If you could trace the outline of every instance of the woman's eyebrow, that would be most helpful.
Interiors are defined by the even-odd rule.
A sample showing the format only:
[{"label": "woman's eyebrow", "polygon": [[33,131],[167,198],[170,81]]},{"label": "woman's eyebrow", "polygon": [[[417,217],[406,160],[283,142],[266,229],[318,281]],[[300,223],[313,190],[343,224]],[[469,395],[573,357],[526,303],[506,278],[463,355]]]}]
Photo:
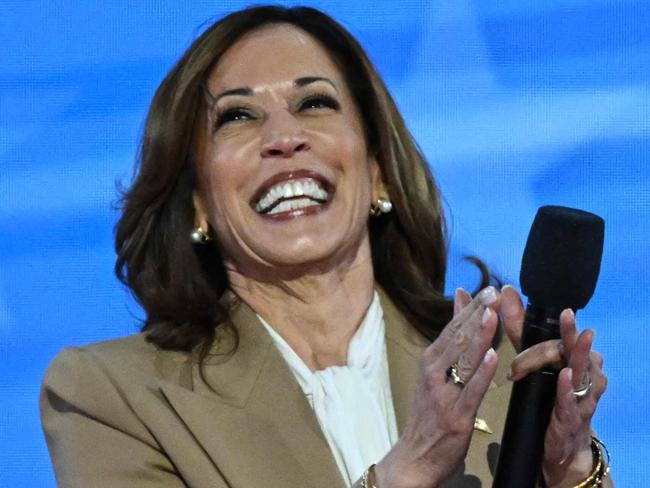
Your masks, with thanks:
[{"label": "woman's eyebrow", "polygon": [[214,99],[213,103],[216,103],[220,99],[226,96],[240,95],[243,96],[253,96],[253,90],[248,87],[240,87],[242,88],[237,88],[225,90],[216,97]]},{"label": "woman's eyebrow", "polygon": [[[308,77],[302,77],[294,80],[294,86],[303,87],[313,83],[321,81],[330,84],[338,94],[338,90],[333,81],[326,77],[310,76]],[[226,96],[233,96],[237,95],[242,96],[253,96],[253,89],[249,87],[240,87],[226,90],[221,93],[215,98],[213,103],[216,103],[220,99]]]},{"label": "woman's eyebrow", "polygon": [[303,77],[299,78],[294,81],[294,85],[299,87],[303,87],[314,82],[323,81],[329,84],[338,92],[337,88],[333,81],[328,78],[315,76],[311,76],[309,77]]}]

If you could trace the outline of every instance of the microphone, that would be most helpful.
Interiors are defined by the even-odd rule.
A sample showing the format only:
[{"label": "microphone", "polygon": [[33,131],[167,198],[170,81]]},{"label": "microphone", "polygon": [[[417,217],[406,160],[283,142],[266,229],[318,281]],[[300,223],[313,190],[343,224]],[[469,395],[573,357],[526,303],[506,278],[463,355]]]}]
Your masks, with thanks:
[{"label": "microphone", "polygon": [[[539,208],[531,228],[523,255],[520,277],[522,293],[529,298],[523,327],[522,350],[544,341],[560,338],[559,316],[562,310],[570,308],[575,311],[584,307],[593,294],[600,269],[604,236],[604,220],[596,215],[580,210],[557,206],[545,206]],[[541,473],[545,432],[548,426],[555,400],[558,371],[552,368],[544,368],[530,374],[513,385],[502,441],[492,488],[534,488]]]}]

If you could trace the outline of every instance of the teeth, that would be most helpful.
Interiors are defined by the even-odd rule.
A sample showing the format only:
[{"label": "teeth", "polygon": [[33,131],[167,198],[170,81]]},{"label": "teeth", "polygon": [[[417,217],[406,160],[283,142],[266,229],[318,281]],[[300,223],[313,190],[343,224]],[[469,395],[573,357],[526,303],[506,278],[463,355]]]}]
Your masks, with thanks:
[{"label": "teeth", "polygon": [[[308,178],[306,179],[289,181],[280,183],[270,188],[262,197],[255,206],[256,211],[262,213],[275,213],[292,210],[317,203],[324,203],[328,197],[328,192],[315,180]],[[305,198],[295,198],[297,197],[307,197]]]},{"label": "teeth", "polygon": [[282,212],[290,211],[303,208],[314,205],[314,201],[309,198],[302,197],[297,199],[289,200],[285,200],[281,202],[268,212],[269,215]]}]

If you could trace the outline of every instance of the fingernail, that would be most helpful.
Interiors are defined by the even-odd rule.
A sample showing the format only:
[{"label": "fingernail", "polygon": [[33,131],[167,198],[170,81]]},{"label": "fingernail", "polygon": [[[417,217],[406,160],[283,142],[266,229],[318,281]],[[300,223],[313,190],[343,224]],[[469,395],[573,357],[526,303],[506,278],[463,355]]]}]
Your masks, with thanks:
[{"label": "fingernail", "polygon": [[[515,300],[502,300],[501,310],[504,316],[512,316],[518,314],[520,311],[520,304]],[[514,293],[517,293],[511,285],[507,285],[502,288],[502,292],[507,290],[508,288],[514,291]]]},{"label": "fingernail", "polygon": [[454,301],[454,314],[456,314],[462,309],[461,300],[462,288],[458,288],[455,290]]},{"label": "fingernail", "polygon": [[497,354],[493,348],[490,348],[486,353],[483,359],[483,362],[487,363],[488,362]]},{"label": "fingernail", "polygon": [[486,308],[484,311],[483,316],[482,314],[481,325],[483,327],[485,327],[489,321],[491,316],[491,310],[490,308]]},{"label": "fingernail", "polygon": [[497,296],[495,288],[490,286],[481,291],[479,294],[479,298],[483,305],[489,305],[493,303],[497,300]]},{"label": "fingernail", "polygon": [[513,375],[512,369],[508,369],[506,372],[506,379],[511,382]]},{"label": "fingernail", "polygon": [[562,312],[567,315],[570,320],[575,321],[575,314],[573,310],[569,308],[566,309]]}]

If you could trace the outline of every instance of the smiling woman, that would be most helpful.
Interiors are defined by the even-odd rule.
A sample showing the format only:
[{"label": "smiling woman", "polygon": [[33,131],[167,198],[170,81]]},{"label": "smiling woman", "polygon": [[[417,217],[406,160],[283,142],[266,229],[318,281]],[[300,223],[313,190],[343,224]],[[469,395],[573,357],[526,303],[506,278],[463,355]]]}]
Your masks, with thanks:
[{"label": "smiling woman", "polygon": [[[353,224],[368,230],[375,278],[393,297],[423,335],[433,339],[452,317],[452,303],[442,295],[446,265],[446,247],[439,193],[429,170],[384,85],[358,43],[332,19],[313,9],[282,9],[267,7],[236,12],[216,23],[198,39],[169,74],[155,95],[148,115],[137,178],[124,197],[124,211],[116,231],[117,276],[132,289],[148,313],[145,326],[149,338],[164,347],[187,349],[203,345],[204,353],[210,347],[216,323],[227,324],[228,310],[218,300],[232,285],[221,254],[228,239],[236,241],[241,265],[261,265],[279,251],[292,259],[296,248],[289,248],[283,234],[294,231],[293,245],[306,251],[310,239],[332,242],[351,229],[354,204],[359,215]],[[271,225],[272,220],[252,211],[258,203],[277,205],[264,214],[279,224],[292,214],[283,210],[294,203],[278,201],[276,194],[294,189],[285,185],[254,203],[266,185],[299,179],[317,184],[321,199],[327,191],[326,205],[308,208],[314,219],[291,219],[290,225]],[[370,203],[384,194],[395,204],[396,211],[371,221],[367,219]],[[364,172],[372,179],[371,186],[386,186],[385,192],[354,196],[354,180]],[[196,247],[185,237],[198,227],[214,238],[209,246]],[[348,221],[317,223],[346,209]],[[293,274],[293,268],[279,267],[272,271],[275,277]],[[335,188],[337,173],[349,175]],[[301,232],[300,225],[312,225],[311,232]],[[369,294],[354,301],[368,304]],[[348,252],[354,242],[349,242],[340,252]],[[227,219],[213,220],[216,211]],[[321,216],[319,209],[335,210]]]},{"label": "smiling woman", "polygon": [[60,486],[271,487],[472,487],[490,483],[497,436],[501,432],[510,388],[505,371],[517,378],[548,364],[563,367],[539,476],[551,487],[600,485],[605,468],[591,437],[590,422],[606,383],[599,356],[591,351],[592,332],[577,333],[573,314],[562,314],[562,340],[546,343],[512,361],[513,346],[499,342],[497,313],[501,312],[509,340],[518,347],[525,310],[513,287],[486,287],[473,298],[460,288],[452,301],[443,297],[446,244],[438,190],[426,164],[380,78],[357,42],[336,21],[310,8],[257,7],[232,14],[214,24],[196,40],[159,87],[148,114],[137,177],[125,195],[116,234],[117,276],[133,290],[147,314],[142,334],[62,352],[47,370],[41,397],[43,424]]},{"label": "smiling woman", "polygon": [[[367,150],[362,122],[354,101],[340,70],[322,45],[303,30],[284,24],[259,28],[242,37],[225,52],[208,77],[208,121],[198,135],[197,162],[198,190],[194,200],[198,208],[196,223],[203,228],[213,229],[220,252],[230,276],[231,286],[240,279],[246,282],[235,284],[239,297],[263,276],[279,268],[286,273],[305,274],[315,266],[341,276],[367,262],[366,268],[371,269],[367,222],[371,200],[386,196],[375,159]],[[308,190],[315,198],[305,197]]]}]

